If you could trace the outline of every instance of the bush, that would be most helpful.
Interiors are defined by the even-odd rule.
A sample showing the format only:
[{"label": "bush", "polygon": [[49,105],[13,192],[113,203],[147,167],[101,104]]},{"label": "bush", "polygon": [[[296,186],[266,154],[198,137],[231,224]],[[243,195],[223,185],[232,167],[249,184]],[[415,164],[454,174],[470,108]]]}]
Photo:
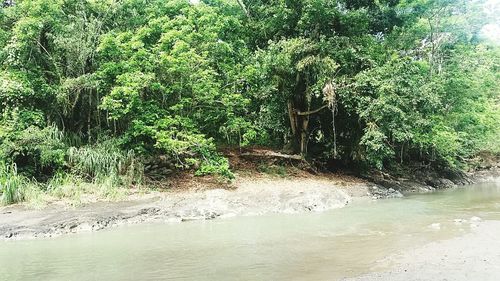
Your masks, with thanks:
[{"label": "bush", "polygon": [[203,161],[199,169],[195,173],[195,175],[199,176],[213,174],[221,176],[227,179],[234,179],[234,175],[230,169],[229,162],[227,158],[217,155],[215,155],[210,158]]},{"label": "bush", "polygon": [[0,160],[9,163],[16,163],[19,169],[19,172],[37,178],[44,178],[49,177],[54,172],[61,169],[65,166],[65,160],[67,148],[63,141],[63,134],[56,126],[49,126],[41,128],[36,126],[25,126],[15,121],[5,121],[5,118],[0,125]]},{"label": "bush", "polygon": [[233,174],[230,170],[228,160],[217,153],[215,144],[213,139],[207,137],[203,134],[198,132],[188,120],[179,117],[173,118],[167,117],[159,122],[159,127],[155,136],[156,142],[156,147],[176,160],[179,167],[186,169],[194,167],[199,167],[195,174],[200,176],[212,174],[221,176],[230,179],[234,178]]}]

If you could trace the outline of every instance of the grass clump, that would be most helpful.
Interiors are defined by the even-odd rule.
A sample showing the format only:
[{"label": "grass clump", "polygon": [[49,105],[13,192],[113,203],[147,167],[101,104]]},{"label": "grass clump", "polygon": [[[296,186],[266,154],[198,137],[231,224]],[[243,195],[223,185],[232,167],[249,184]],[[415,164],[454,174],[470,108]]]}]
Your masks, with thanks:
[{"label": "grass clump", "polygon": [[24,194],[23,189],[27,184],[27,180],[22,176],[17,173],[17,166],[14,164],[10,164],[0,163],[0,185],[1,201],[4,205],[16,203],[20,202],[24,200]]},{"label": "grass clump", "polygon": [[85,146],[78,148],[73,147],[68,150],[68,162],[73,174],[81,177],[89,182],[97,184],[103,184],[111,186],[127,186],[135,184],[141,184],[143,176],[143,164],[138,160],[133,151],[122,151],[113,140],[107,140],[91,146]]},{"label": "grass clump", "polygon": [[38,208],[55,199],[68,201],[72,205],[104,199],[109,200],[115,200],[123,197],[126,192],[126,187],[142,185],[143,165],[133,151],[125,151],[120,148],[116,140],[108,139],[95,144],[69,148],[65,152],[64,163],[51,175],[44,181],[37,181],[36,176],[32,180],[28,179],[32,174],[23,170],[18,171],[17,163],[8,164],[4,161],[0,161],[0,202],[5,205],[23,202],[30,206]]},{"label": "grass clump", "polygon": [[77,206],[87,202],[105,199],[106,200],[117,200],[123,197],[125,194],[126,189],[122,185],[118,185],[113,177],[101,178],[98,181],[90,182],[77,175],[62,173],[58,173],[45,185],[46,189],[44,194],[51,199],[56,199],[65,201],[70,205]]}]

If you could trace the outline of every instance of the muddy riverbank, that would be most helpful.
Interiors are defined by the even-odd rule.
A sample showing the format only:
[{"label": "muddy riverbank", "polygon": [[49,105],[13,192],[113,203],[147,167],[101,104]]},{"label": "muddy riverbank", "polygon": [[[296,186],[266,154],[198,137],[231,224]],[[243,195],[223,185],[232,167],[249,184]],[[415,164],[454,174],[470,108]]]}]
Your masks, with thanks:
[{"label": "muddy riverbank", "polygon": [[[146,222],[163,222],[174,223],[195,220],[205,220],[236,216],[248,216],[275,213],[289,213],[320,212],[336,208],[342,208],[354,200],[375,199],[401,197],[403,192],[427,192],[442,188],[447,188],[457,186],[450,180],[436,177],[431,181],[417,181],[410,179],[380,176],[369,180],[345,175],[324,174],[291,176],[286,177],[241,175],[231,187],[218,188],[213,186],[209,188],[199,187],[163,192],[149,191],[145,193],[131,195],[118,202],[91,202],[78,207],[72,207],[56,201],[37,211],[23,205],[0,207],[0,239],[7,240],[29,239],[43,237],[52,237],[66,234],[97,231],[125,224],[134,224]],[[498,165],[491,169],[470,174],[469,178],[479,182],[490,180],[498,176]],[[444,182],[446,186],[440,186]]]},{"label": "muddy riverbank", "polygon": [[0,208],[0,238],[5,239],[27,239],[41,237],[52,237],[70,233],[96,231],[124,224],[135,224],[143,222],[177,222],[212,219],[223,217],[259,215],[271,213],[285,213],[318,212],[343,207],[355,198],[372,196],[372,191],[390,193],[396,193],[362,180],[354,178],[348,181],[341,181],[324,176],[316,176],[312,178],[291,178],[287,179],[274,177],[260,178],[241,177],[235,184],[235,188],[230,190],[219,188],[198,191],[188,190],[173,192],[151,192],[139,196],[135,195],[119,202],[93,202],[77,208],[55,203],[49,205],[41,210],[33,210],[21,205],[17,205]]}]

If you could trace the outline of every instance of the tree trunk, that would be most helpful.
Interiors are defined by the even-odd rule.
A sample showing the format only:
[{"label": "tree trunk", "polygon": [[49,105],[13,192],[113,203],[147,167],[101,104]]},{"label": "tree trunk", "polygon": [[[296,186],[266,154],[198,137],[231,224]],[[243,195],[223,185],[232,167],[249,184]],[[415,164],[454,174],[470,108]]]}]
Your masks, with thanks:
[{"label": "tree trunk", "polygon": [[302,121],[301,131],[300,142],[300,152],[303,157],[305,157],[307,153],[308,133],[309,115],[305,116],[303,116],[301,117]]},{"label": "tree trunk", "polygon": [[295,87],[293,94],[289,98],[287,102],[287,106],[292,137],[289,144],[291,149],[290,153],[296,154],[299,153],[302,157],[306,157],[309,137],[309,126],[310,116],[317,113],[326,108],[328,108],[328,104],[325,104],[311,111],[311,104],[312,98],[311,89],[309,88],[307,78],[299,73],[297,73]]},{"label": "tree trunk", "polygon": [[306,156],[309,133],[308,127],[309,125],[310,115],[314,114],[327,107],[326,105],[314,110],[310,110],[311,104],[311,96],[305,79],[301,75],[297,74],[296,87],[294,94],[288,101],[288,111],[292,136],[292,148],[294,153],[299,153],[304,157]]}]

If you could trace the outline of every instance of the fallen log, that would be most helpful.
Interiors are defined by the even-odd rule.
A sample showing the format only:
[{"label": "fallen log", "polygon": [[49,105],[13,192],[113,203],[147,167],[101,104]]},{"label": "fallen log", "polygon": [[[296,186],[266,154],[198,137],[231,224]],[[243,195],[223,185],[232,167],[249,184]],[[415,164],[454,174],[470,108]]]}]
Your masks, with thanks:
[{"label": "fallen log", "polygon": [[299,162],[300,169],[305,170],[313,174],[317,174],[317,171],[305,158],[300,155],[290,154],[284,154],[276,152],[270,151],[253,151],[251,152],[247,152],[240,154],[241,157],[248,158],[266,158],[276,160],[284,160],[295,161]]},{"label": "fallen log", "polygon": [[301,161],[305,161],[305,159],[300,155],[296,155],[284,154],[276,152],[268,151],[264,151],[266,152],[250,152],[242,153],[241,156],[244,157],[254,157],[273,158],[278,158],[296,160]]}]

